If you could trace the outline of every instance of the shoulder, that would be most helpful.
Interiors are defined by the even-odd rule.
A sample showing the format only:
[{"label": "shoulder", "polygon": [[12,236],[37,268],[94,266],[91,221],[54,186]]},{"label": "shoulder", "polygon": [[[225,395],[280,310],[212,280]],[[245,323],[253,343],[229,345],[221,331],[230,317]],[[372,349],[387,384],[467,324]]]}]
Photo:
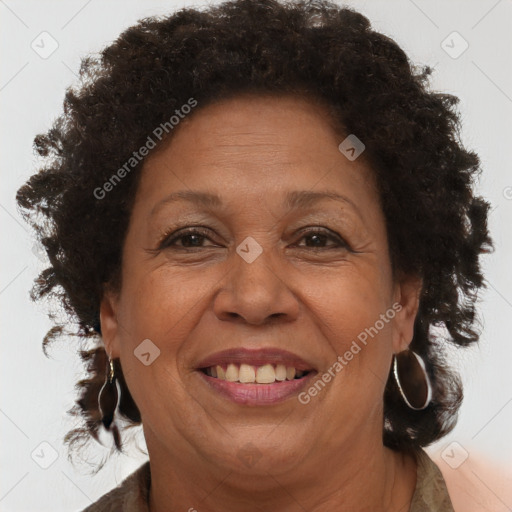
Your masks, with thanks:
[{"label": "shoulder", "polygon": [[443,458],[442,451],[429,453],[430,457],[438,467],[442,474],[446,484],[455,512],[507,512],[511,510],[512,504],[512,467],[507,467],[503,464],[495,462],[487,456],[472,449],[471,453],[463,463],[459,465],[449,463],[450,453],[445,453]]},{"label": "shoulder", "polygon": [[148,512],[147,503],[147,491],[149,487],[150,479],[149,462],[146,462],[135,471],[129,475],[116,487],[102,496],[96,501],[81,512],[117,512],[121,510],[124,512]]}]

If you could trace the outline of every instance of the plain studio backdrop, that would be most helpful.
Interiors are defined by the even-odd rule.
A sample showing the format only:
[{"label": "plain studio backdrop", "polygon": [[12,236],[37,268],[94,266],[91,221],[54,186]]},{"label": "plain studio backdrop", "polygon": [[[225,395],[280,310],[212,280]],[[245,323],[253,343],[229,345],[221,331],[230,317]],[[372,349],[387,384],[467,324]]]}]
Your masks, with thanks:
[{"label": "plain studio backdrop", "polygon": [[[0,0],[1,73],[0,77],[2,186],[0,200],[0,217],[2,225],[0,296],[2,317],[0,426],[2,437],[1,450],[0,509],[4,511],[79,511],[117,484],[145,460],[145,456],[134,448],[127,456],[114,457],[96,477],[87,475],[88,465],[72,465],[62,439],[74,422],[66,413],[75,400],[74,385],[83,371],[73,343],[57,342],[50,349],[51,359],[42,355],[41,340],[51,326],[44,303],[33,305],[28,295],[34,279],[44,264],[29,230],[17,213],[14,193],[36,168],[32,143],[35,134],[46,131],[60,112],[66,87],[76,82],[81,58],[110,44],[122,31],[143,17],[169,13],[183,6],[202,6],[200,2],[69,0],[65,2]],[[453,350],[451,360],[461,373],[466,391],[457,426],[449,436],[426,449],[431,454],[458,461],[479,456],[512,467],[512,348],[508,322],[512,315],[512,274],[509,269],[512,251],[512,175],[508,150],[512,136],[512,80],[510,66],[512,59],[512,0],[459,1],[385,0],[344,2],[367,16],[375,29],[395,39],[415,63],[433,66],[432,88],[459,96],[464,146],[477,152],[481,159],[483,172],[477,185],[479,193],[491,202],[490,227],[497,251],[482,258],[488,288],[480,293],[479,312],[483,327],[480,345],[467,350]],[[93,442],[89,457],[97,461],[105,451]],[[140,428],[134,439],[145,449]]]}]

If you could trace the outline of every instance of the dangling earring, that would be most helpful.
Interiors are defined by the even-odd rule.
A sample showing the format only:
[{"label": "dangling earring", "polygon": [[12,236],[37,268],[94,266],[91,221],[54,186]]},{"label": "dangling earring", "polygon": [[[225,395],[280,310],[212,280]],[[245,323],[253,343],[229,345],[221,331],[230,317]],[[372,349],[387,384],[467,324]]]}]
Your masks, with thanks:
[{"label": "dangling earring", "polygon": [[101,389],[98,398],[99,409],[101,414],[101,420],[106,429],[109,430],[114,419],[114,415],[118,404],[118,393],[114,368],[114,364],[112,359],[109,359],[107,366],[107,377],[104,384]]},{"label": "dangling earring", "polygon": [[406,404],[413,410],[423,410],[428,406],[432,398],[432,386],[423,359],[411,349],[407,349],[397,354],[394,354],[393,369],[395,380],[402,396]]}]

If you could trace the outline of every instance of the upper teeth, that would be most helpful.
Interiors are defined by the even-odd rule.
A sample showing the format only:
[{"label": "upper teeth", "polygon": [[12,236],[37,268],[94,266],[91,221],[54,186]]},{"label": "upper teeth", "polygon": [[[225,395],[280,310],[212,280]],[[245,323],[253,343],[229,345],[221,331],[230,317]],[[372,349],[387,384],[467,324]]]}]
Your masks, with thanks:
[{"label": "upper teeth", "polygon": [[219,365],[210,367],[206,369],[207,375],[223,380],[234,382],[247,383],[255,383],[268,384],[276,381],[292,380],[296,377],[301,377],[306,373],[293,367],[287,367],[283,364],[279,364],[274,367],[271,363],[260,366],[255,366],[243,363],[241,365],[230,363],[226,369]]}]

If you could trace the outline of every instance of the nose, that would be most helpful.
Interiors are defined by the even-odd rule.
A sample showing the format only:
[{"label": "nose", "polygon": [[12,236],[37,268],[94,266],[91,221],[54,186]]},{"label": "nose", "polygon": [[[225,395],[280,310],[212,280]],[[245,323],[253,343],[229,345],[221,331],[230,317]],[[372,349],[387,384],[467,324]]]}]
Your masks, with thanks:
[{"label": "nose", "polygon": [[267,248],[250,264],[236,253],[233,254],[229,272],[223,281],[223,287],[215,294],[213,309],[218,319],[225,321],[232,321],[256,325],[270,323],[276,320],[290,322],[296,319],[299,313],[300,305],[296,295],[287,282],[286,272],[279,264],[276,258],[272,258],[271,251]]}]

